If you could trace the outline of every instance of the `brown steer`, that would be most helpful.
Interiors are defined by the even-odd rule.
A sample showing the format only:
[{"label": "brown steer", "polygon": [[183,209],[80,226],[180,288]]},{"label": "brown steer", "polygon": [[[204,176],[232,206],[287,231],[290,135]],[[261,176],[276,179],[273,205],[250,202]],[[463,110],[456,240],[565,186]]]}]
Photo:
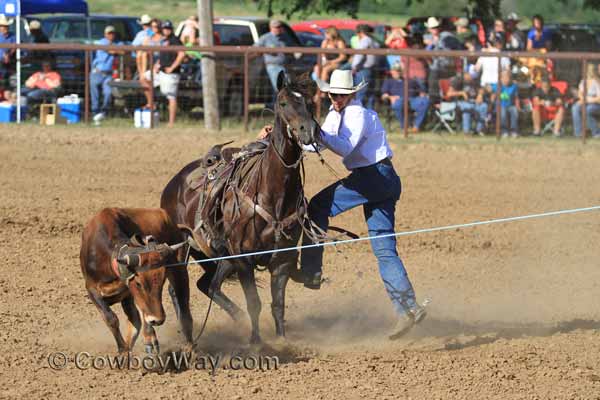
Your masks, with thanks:
[{"label": "brown steer", "polygon": [[[166,245],[183,242],[186,238],[185,230],[177,227],[162,209],[135,209],[105,208],[89,221],[83,232],[80,256],[81,267],[89,297],[99,310],[102,316],[115,338],[119,352],[131,351],[142,325],[146,353],[159,352],[159,346],[153,326],[161,325],[166,318],[162,303],[162,291],[166,278],[170,284],[170,293],[185,336],[188,343],[192,343],[192,319],[189,307],[189,282],[186,267],[164,268],[165,264],[175,263],[177,259],[177,247]],[[119,319],[109,306],[120,302],[129,321],[127,339],[124,340],[119,329]]]}]

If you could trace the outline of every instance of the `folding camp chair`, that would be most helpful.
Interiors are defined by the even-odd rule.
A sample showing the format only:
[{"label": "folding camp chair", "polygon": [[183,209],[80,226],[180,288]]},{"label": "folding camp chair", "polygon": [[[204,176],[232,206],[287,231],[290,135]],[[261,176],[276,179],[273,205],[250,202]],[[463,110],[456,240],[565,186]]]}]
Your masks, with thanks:
[{"label": "folding camp chair", "polygon": [[[565,114],[569,105],[565,98],[568,88],[568,83],[565,81],[552,81],[551,86],[556,88],[560,92],[563,103],[563,107],[565,108]],[[542,136],[547,132],[552,132],[555,124],[554,118],[554,114],[550,120],[544,126],[541,132]]]},{"label": "folding camp chair", "polygon": [[441,102],[434,106],[434,113],[438,120],[433,129],[434,132],[443,127],[453,135],[455,131],[450,124],[456,122],[456,115],[457,103],[454,101],[449,101],[448,94],[450,86],[450,79],[440,79],[439,82]]}]

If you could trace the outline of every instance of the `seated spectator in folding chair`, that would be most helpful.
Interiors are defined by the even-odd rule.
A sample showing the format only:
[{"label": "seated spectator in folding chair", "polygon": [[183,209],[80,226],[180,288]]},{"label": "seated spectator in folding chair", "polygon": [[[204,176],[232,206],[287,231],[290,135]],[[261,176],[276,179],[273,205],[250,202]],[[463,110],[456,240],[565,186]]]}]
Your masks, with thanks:
[{"label": "seated spectator in folding chair", "polygon": [[[596,119],[600,113],[600,79],[595,65],[591,64],[587,64],[586,78],[586,115],[587,127],[591,130],[593,138],[600,138],[600,129],[598,126]],[[582,119],[583,95],[584,94],[583,87],[584,83],[582,79],[579,85],[578,94],[579,99],[573,106],[571,110],[573,119],[574,136],[579,137],[582,135],[583,129]]]},{"label": "seated spectator in folding chair", "polygon": [[[518,129],[518,116],[520,109],[520,104],[518,94],[518,86],[512,80],[511,72],[508,70],[503,70],[501,73],[500,97],[501,113],[500,117],[502,130],[502,137],[509,137],[509,135],[515,138],[519,136]],[[492,104],[496,104],[496,96],[497,84],[487,86],[491,92]]]},{"label": "seated spectator in folding chair", "polygon": [[561,133],[561,128],[564,117],[564,106],[561,94],[559,90],[551,85],[549,78],[546,77],[542,79],[541,86],[534,91],[532,102],[532,117],[534,129],[533,136],[541,136],[543,133],[541,125],[546,121],[552,121],[552,127],[554,136],[559,137]]},{"label": "seated spectator in folding chair", "polygon": [[458,109],[462,112],[462,130],[464,134],[471,134],[472,130],[472,119],[475,119],[475,132],[481,136],[484,135],[485,122],[487,115],[488,106],[484,100],[484,90],[479,85],[469,72],[466,71],[461,74],[457,75],[451,79],[450,86],[448,90],[447,97],[456,101]]},{"label": "seated spectator in folding chair", "polygon": [[[391,108],[394,112],[399,122],[402,129],[404,128],[404,88],[403,69],[398,63],[390,70],[391,78],[388,78],[383,82],[381,90],[381,99],[384,101],[389,101]],[[415,81],[408,79],[408,97],[409,110],[415,112],[415,117],[410,131],[414,133],[419,131],[425,119],[430,103],[424,88]]]},{"label": "seated spectator in folding chair", "polygon": [[21,89],[21,94],[25,96],[30,103],[36,102],[50,101],[54,102],[58,94],[58,91],[61,85],[61,77],[59,73],[52,70],[51,61],[45,60],[42,63],[42,71],[35,72],[26,80],[25,87]]}]

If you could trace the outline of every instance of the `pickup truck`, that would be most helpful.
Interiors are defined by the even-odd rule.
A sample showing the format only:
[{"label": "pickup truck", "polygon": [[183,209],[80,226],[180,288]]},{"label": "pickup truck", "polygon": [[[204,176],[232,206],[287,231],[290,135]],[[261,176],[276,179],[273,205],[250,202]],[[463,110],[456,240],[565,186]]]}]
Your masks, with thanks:
[{"label": "pickup truck", "polygon": [[[243,114],[243,105],[244,59],[242,54],[221,54],[216,54],[217,70],[217,84],[219,99],[220,114],[239,117]],[[222,46],[251,46],[255,44],[261,35],[269,31],[269,19],[249,17],[220,17],[214,19],[213,29]],[[202,107],[202,86],[200,60],[188,58],[182,66],[181,78],[179,86],[178,103],[184,112],[191,111],[195,107]],[[270,101],[273,95],[271,85],[268,78],[262,56],[257,55],[251,59],[249,65],[250,103],[266,103]],[[139,82],[122,80],[111,83],[113,90],[113,96],[127,98],[126,104],[143,104]],[[290,62],[287,67],[289,72],[299,72],[310,71],[316,62],[316,56],[310,55],[297,54],[290,56]],[[302,47],[302,44],[292,29],[284,23],[284,39],[289,46]],[[182,24],[175,31],[176,36],[181,34]]]}]

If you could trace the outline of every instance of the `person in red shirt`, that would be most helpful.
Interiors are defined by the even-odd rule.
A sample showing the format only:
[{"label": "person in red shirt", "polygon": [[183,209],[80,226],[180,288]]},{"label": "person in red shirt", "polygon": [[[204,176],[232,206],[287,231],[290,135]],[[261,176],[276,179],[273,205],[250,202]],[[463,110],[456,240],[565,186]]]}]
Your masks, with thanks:
[{"label": "person in red shirt", "polygon": [[61,77],[59,73],[52,70],[52,64],[48,61],[42,61],[42,70],[35,73],[28,78],[25,83],[25,88],[21,88],[21,93],[27,97],[28,101],[39,101],[45,98],[55,98],[61,85]]}]

